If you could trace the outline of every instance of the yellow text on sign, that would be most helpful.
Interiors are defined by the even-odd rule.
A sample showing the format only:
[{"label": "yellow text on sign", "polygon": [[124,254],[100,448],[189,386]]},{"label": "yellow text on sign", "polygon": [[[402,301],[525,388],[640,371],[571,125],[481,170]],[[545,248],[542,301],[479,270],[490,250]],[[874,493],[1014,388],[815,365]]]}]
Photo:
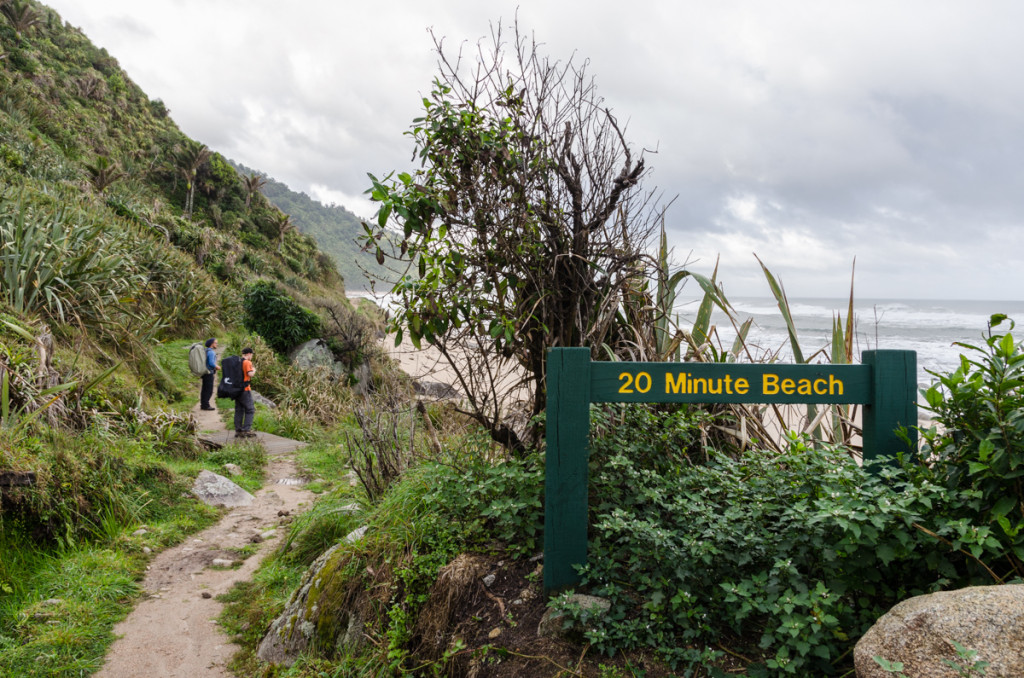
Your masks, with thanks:
[{"label": "yellow text on sign", "polygon": [[675,375],[666,372],[665,379],[665,393],[698,395],[703,394],[735,394],[744,395],[749,392],[749,381],[744,378],[734,378],[730,375],[714,378],[694,377],[686,372]]},{"label": "yellow text on sign", "polygon": [[635,392],[640,393],[646,393],[650,391],[652,384],[652,380],[650,374],[646,372],[640,372],[634,375],[628,372],[624,372],[619,375],[619,379],[622,383],[619,389],[618,393],[630,394]]},{"label": "yellow text on sign", "polygon": [[785,394],[790,395],[796,394],[803,395],[843,395],[844,388],[843,381],[830,374],[828,379],[822,378],[810,379],[806,378],[796,379],[786,378],[780,379],[778,374],[763,374],[762,379],[762,394],[767,395]]},{"label": "yellow text on sign", "polygon": [[[844,384],[842,380],[833,375],[811,378],[791,378],[771,373],[761,375],[760,384],[756,382],[752,385],[749,379],[726,374],[720,377],[696,377],[687,372],[665,373],[664,394],[701,395],[758,395],[755,390],[760,386],[760,395],[769,396],[784,395],[829,396],[844,396]],[[620,384],[618,392],[622,394],[647,393],[651,390],[653,382],[651,375],[647,372],[621,372],[618,377]]]}]

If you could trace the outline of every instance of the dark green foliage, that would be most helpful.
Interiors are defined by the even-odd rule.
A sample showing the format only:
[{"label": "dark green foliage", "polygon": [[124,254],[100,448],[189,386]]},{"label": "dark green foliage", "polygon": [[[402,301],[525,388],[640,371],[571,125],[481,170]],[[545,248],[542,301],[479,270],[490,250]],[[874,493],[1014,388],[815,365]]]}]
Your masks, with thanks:
[{"label": "dark green foliage", "polygon": [[150,102],[150,109],[155,118],[162,119],[160,118],[165,118],[169,115],[169,111],[164,103],[161,99],[155,99]]},{"label": "dark green foliage", "polygon": [[1012,334],[1013,324],[1005,334],[993,332],[1006,318],[994,315],[981,345],[960,344],[968,353],[961,355],[959,367],[950,374],[938,375],[939,381],[923,394],[941,427],[923,433],[926,445],[923,455],[930,463],[921,470],[937,482],[970,496],[962,517],[990,535],[991,546],[998,544],[1005,556],[992,562],[1000,578],[1024,577],[1024,419],[1024,351]]},{"label": "dark green foliage", "polygon": [[[432,478],[433,487],[424,498],[428,505],[436,507],[438,520],[443,524],[457,525],[460,537],[471,548],[481,548],[495,539],[503,541],[508,551],[516,556],[531,555],[539,551],[543,526],[542,498],[544,482],[543,466],[538,455],[528,455],[520,459],[511,459],[496,463],[481,459],[462,469],[445,466],[436,466]],[[468,441],[467,447],[475,446],[487,447],[480,434]],[[438,528],[439,532],[450,531],[452,527]]]},{"label": "dark green foliage", "polygon": [[302,307],[270,281],[259,281],[249,286],[244,296],[245,324],[247,328],[263,337],[269,346],[279,353],[285,353],[297,345],[316,337],[320,333],[321,327],[319,317]]},{"label": "dark green foliage", "polygon": [[949,586],[992,582],[988,574],[966,552],[993,559],[999,554],[964,521],[951,520],[970,498],[922,478],[914,466],[873,474],[855,465],[845,449],[812,448],[795,438],[781,457],[751,449],[734,459],[710,451],[707,465],[667,461],[679,441],[692,444],[696,422],[676,415],[653,427],[651,414],[636,406],[595,410],[594,418],[603,434],[593,439],[590,562],[583,572],[585,588],[612,601],[612,612],[586,636],[602,652],[653,646],[673,665],[692,668],[707,662],[722,643],[761,666],[761,675],[830,675],[846,671],[851,646],[883,612],[905,597]]},{"label": "dark green foliage", "polygon": [[20,49],[15,49],[8,53],[7,60],[11,66],[26,75],[30,76],[36,73],[39,68],[39,63],[31,55]]}]

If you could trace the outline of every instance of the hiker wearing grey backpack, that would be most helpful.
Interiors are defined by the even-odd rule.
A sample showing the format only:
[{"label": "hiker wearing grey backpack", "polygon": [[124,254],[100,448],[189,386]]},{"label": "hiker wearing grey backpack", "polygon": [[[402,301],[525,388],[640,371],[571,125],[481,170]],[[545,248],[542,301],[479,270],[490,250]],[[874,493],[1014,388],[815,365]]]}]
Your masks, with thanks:
[{"label": "hiker wearing grey backpack", "polygon": [[216,410],[216,407],[211,405],[211,399],[213,392],[216,371],[219,369],[216,364],[216,354],[215,350],[218,345],[216,338],[210,338],[205,342],[206,352],[206,363],[207,373],[201,376],[201,388],[200,399],[201,409],[209,411]]}]

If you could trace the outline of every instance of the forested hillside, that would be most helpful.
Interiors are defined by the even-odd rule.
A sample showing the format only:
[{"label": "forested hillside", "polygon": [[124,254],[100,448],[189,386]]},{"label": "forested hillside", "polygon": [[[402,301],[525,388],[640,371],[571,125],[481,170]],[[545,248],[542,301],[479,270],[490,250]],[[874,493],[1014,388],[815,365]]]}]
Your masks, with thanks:
[{"label": "forested hillside", "polygon": [[[159,249],[171,244],[195,264],[182,268],[175,255],[153,257],[154,261],[171,262],[187,284],[237,283],[263,274],[300,290],[310,283],[334,286],[340,282],[330,258],[319,251],[314,240],[296,231],[293,221],[262,196],[250,178],[239,175],[220,154],[181,133],[161,100],[151,100],[105,50],[95,47],[80,31],[64,23],[55,11],[31,0],[3,2],[5,18],[0,27],[0,180],[4,186],[3,201],[6,210],[30,210],[42,207],[59,212],[77,211],[107,234],[127,232]],[[212,297],[224,296],[210,287]],[[230,304],[215,311],[230,312]]]},{"label": "forested hillside", "polygon": [[[300,192],[296,192],[273,178],[265,175],[261,177],[263,183],[260,190],[270,203],[291,217],[297,229],[302,233],[312,236],[323,251],[329,254],[335,261],[348,289],[364,289],[367,285],[363,269],[376,266],[372,252],[364,252],[355,239],[363,233],[359,217],[341,205],[325,205]],[[256,171],[237,163],[231,163],[245,176],[257,175]]]}]

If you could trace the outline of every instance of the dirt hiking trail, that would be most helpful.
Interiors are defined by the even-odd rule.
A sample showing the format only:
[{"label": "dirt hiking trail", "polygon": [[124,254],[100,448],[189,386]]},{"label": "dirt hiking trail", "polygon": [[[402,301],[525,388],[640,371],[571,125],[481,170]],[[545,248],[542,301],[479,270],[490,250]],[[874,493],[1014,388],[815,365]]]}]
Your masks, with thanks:
[{"label": "dirt hiking trail", "polygon": [[[101,678],[199,678],[232,676],[225,666],[238,649],[215,622],[223,607],[215,597],[228,591],[235,583],[248,580],[264,557],[274,549],[287,531],[281,527],[310,504],[314,495],[302,488],[291,451],[269,456],[264,485],[251,505],[232,509],[215,525],[158,554],[151,562],[142,585],[146,596],[113,631],[120,638],[112,645],[104,665],[96,675]],[[226,430],[219,411],[202,411],[197,403],[192,411],[200,431],[217,432]],[[235,569],[212,565],[215,558],[238,562],[242,558],[236,550],[254,544],[259,550]]]}]

